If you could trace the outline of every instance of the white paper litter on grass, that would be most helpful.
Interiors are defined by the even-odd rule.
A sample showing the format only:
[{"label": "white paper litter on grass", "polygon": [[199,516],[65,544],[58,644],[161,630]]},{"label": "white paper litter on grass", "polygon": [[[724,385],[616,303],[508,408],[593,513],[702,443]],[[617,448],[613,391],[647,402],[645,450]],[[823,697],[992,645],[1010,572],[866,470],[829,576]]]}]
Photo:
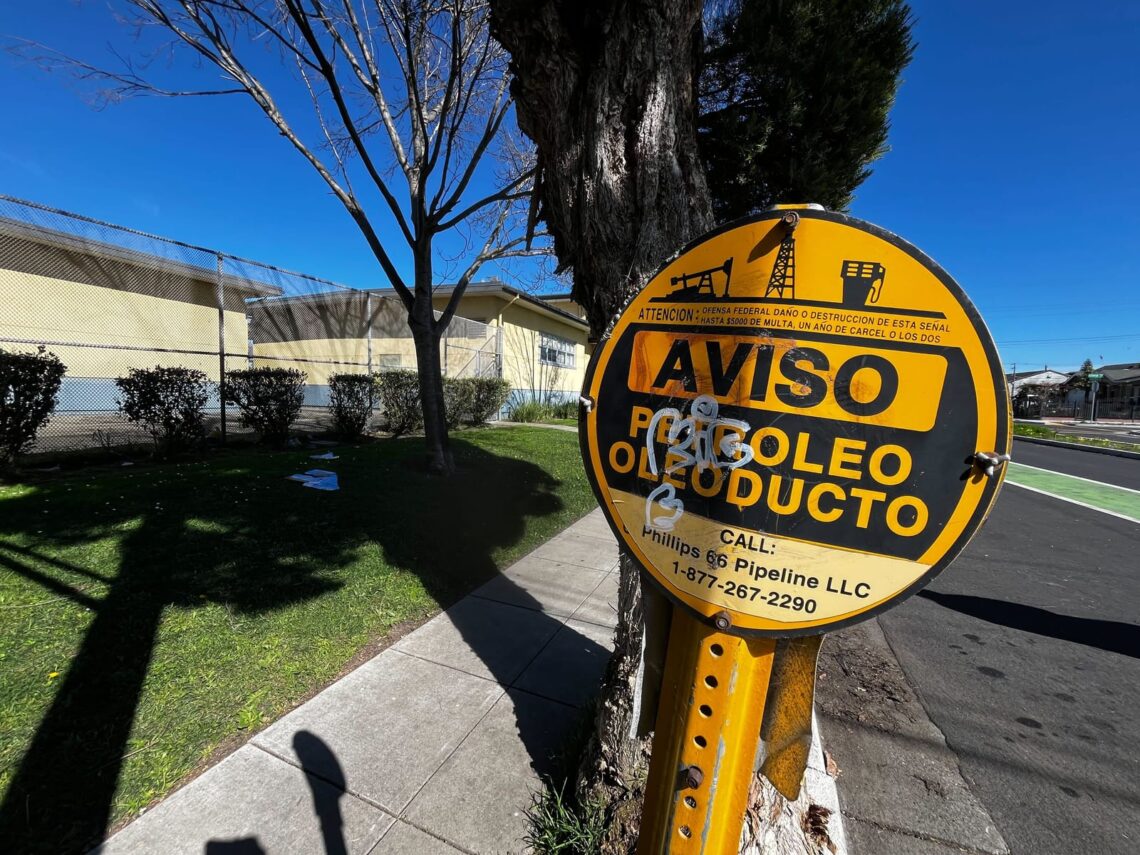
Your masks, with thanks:
[{"label": "white paper litter on grass", "polygon": [[339,459],[339,456],[334,454],[330,451],[323,454],[319,454],[311,455],[309,459],[320,460],[334,460]]},{"label": "white paper litter on grass", "polygon": [[304,473],[291,475],[287,479],[301,482],[302,486],[324,491],[334,491],[339,490],[339,483],[336,473],[327,470],[313,469]]}]

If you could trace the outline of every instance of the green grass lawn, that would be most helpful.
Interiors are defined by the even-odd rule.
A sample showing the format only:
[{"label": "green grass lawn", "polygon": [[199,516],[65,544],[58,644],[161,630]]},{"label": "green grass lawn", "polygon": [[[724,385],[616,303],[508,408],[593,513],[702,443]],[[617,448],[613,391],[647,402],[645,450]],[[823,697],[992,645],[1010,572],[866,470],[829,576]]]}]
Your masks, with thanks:
[{"label": "green grass lawn", "polygon": [[578,427],[579,421],[575,418],[560,418],[552,417],[544,420],[545,423],[558,425]]},{"label": "green grass lawn", "polygon": [[[452,438],[459,471],[453,479],[430,478],[422,469],[422,439],[412,438],[339,448],[340,461],[312,461],[307,451],[232,451],[198,462],[85,472],[32,483],[0,486],[0,796],[0,834],[15,851],[73,851],[97,840],[106,828],[162,796],[219,747],[243,738],[333,679],[358,652],[402,622],[422,618],[445,606],[595,506],[572,434],[534,428],[468,430]],[[340,477],[339,492],[312,491],[285,477],[312,468],[333,469]]]},{"label": "green grass lawn", "polygon": [[1061,433],[1046,426],[1029,424],[1014,424],[1014,434],[1018,436],[1035,437],[1072,443],[1121,450],[1135,451],[1139,449],[1137,444]]}]

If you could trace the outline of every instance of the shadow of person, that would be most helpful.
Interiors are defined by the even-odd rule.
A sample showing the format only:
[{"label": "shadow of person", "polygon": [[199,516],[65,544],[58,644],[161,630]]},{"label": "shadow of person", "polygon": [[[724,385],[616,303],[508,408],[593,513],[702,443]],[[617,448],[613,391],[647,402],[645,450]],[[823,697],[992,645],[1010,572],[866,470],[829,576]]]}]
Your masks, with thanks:
[{"label": "shadow of person", "polygon": [[324,844],[327,855],[348,855],[343,832],[343,819],[340,807],[340,798],[346,790],[346,780],[342,769],[334,753],[323,740],[305,729],[294,734],[292,743],[294,751],[302,767],[308,770],[320,768],[324,779],[333,788],[322,786],[311,776],[306,776],[312,795],[315,813],[319,820]]},{"label": "shadow of person", "polygon": [[[0,521],[0,571],[20,574],[92,610],[95,615],[10,781],[0,808],[0,838],[11,852],[80,852],[100,842],[108,827],[133,725],[165,614],[172,609],[192,611],[214,603],[237,615],[255,615],[318,598],[341,587],[344,568],[357,572],[361,550],[382,548],[386,565],[415,574],[438,604],[443,608],[497,574],[497,561],[527,534],[529,520],[562,511],[556,476],[523,458],[526,449],[495,431],[491,452],[458,437],[452,443],[459,471],[450,479],[435,478],[411,464],[421,458],[422,443],[412,438],[382,452],[346,455],[337,464],[342,489],[334,494],[309,491],[279,479],[281,468],[296,465],[288,454],[268,455],[255,464],[272,473],[272,487],[250,490],[250,469],[244,464],[191,469],[184,487],[161,492],[162,507],[155,507],[156,486],[140,491],[122,475],[95,475],[82,493],[51,492],[54,526],[27,545],[29,529],[44,528],[39,491],[5,502]],[[476,613],[456,626],[498,681],[507,686],[517,677],[517,659],[507,668]],[[563,627],[563,620],[540,610],[542,604],[508,578],[503,581],[515,606],[531,609],[536,635],[548,639]],[[538,769],[551,754],[548,723],[539,716],[519,716],[519,732]],[[117,569],[103,551],[86,569],[52,558],[50,553],[104,542],[113,533]],[[581,635],[577,646],[604,663],[609,651]],[[150,470],[154,479],[184,477],[174,466]],[[107,585],[99,600],[82,587]],[[192,664],[192,674],[210,666]]]},{"label": "shadow of person", "polygon": [[1083,618],[1062,614],[1023,604],[975,596],[942,593],[930,590],[919,591],[919,596],[944,607],[989,622],[1040,635],[1084,645],[1134,658],[1140,658],[1140,626],[1124,623],[1092,618]]},{"label": "shadow of person", "polygon": [[204,855],[266,855],[266,851],[255,837],[230,840],[211,840],[206,843],[204,850]]}]

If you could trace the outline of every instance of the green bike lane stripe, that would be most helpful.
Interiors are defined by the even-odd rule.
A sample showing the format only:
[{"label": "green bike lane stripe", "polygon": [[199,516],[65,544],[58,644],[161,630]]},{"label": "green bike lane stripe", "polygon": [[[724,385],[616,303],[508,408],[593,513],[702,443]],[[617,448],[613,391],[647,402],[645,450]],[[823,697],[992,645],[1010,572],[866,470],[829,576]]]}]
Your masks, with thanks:
[{"label": "green bike lane stripe", "polygon": [[1039,493],[1131,521],[1140,523],[1140,491],[1133,490],[1076,476],[1072,476],[1010,461],[1005,482]]}]

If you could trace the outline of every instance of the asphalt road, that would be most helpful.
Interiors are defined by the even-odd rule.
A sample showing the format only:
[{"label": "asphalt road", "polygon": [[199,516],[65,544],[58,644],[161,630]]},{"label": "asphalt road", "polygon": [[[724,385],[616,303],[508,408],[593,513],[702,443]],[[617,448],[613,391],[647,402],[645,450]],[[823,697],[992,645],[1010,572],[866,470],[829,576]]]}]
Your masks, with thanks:
[{"label": "asphalt road", "polygon": [[1087,451],[1053,447],[1015,440],[1011,457],[1015,462],[1115,485],[1140,491],[1140,461]]},{"label": "asphalt road", "polygon": [[[963,776],[991,814],[1014,855],[1078,855],[1082,853],[1133,855],[1140,847],[1140,525],[1009,485],[1005,487],[985,528],[957,560],[927,590],[879,618],[882,627],[919,698],[957,756]],[[1015,460],[1032,465],[1135,488],[1140,487],[1140,461],[1017,443]]]}]

